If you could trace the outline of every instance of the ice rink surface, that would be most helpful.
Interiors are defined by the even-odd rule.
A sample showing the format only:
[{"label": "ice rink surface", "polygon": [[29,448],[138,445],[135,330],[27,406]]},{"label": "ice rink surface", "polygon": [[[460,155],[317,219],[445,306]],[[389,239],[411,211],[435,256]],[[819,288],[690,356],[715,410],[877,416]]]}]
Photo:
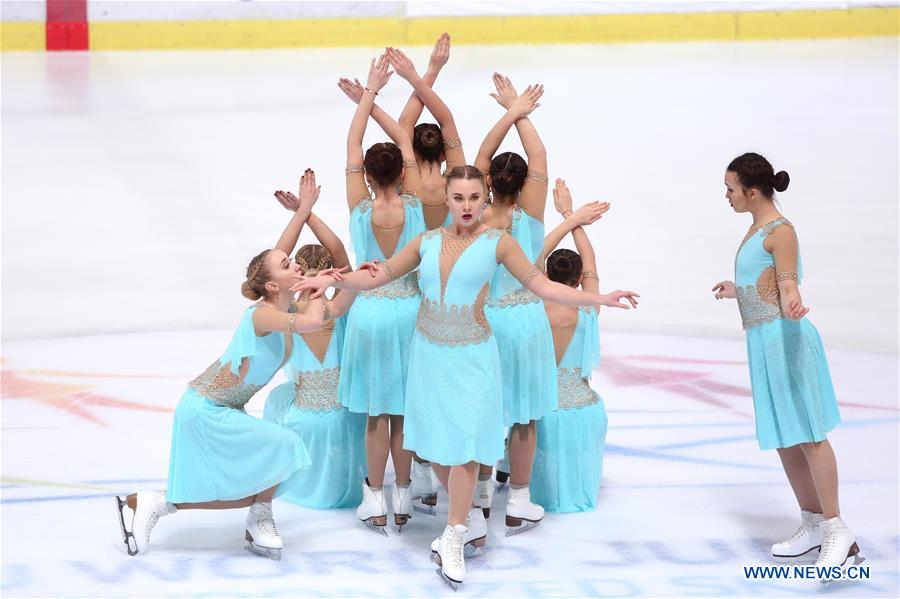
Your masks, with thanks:
[{"label": "ice rink surface", "polygon": [[[503,537],[504,490],[495,496],[487,552],[471,559],[460,596],[899,596],[898,519],[897,220],[897,39],[853,41],[550,47],[470,47],[457,49],[436,87],[455,113],[470,162],[484,133],[502,112],[487,95],[491,71],[506,71],[519,86],[542,81],[548,89],[534,120],[550,154],[550,177],[566,177],[577,202],[595,198],[613,201],[611,213],[589,231],[597,247],[602,287],[634,287],[644,298],[639,311],[601,314],[602,366],[592,383],[606,401],[610,425],[598,510],[585,514],[550,516],[534,532]],[[361,527],[352,511],[321,512],[275,501],[275,517],[287,548],[280,563],[243,552],[244,511],[178,513],[159,522],[148,554],[129,559],[121,541],[112,494],[165,486],[172,412],[186,384],[222,352],[246,303],[237,293],[248,257],[273,243],[289,216],[271,198],[272,189],[293,187],[303,167],[316,167],[324,193],[316,210],[346,238],[347,215],[343,194],[344,139],[352,108],[334,86],[338,75],[363,76],[372,50],[3,54],[2,59],[2,513],[2,594],[6,595],[179,595],[450,596],[428,559],[428,543],[441,532],[447,497],[439,498],[439,517],[415,516],[402,535],[383,538]],[[873,577],[862,582],[748,581],[741,567],[769,563],[768,545],[793,533],[799,513],[775,453],[757,449],[744,345],[736,304],[711,300],[711,285],[732,275],[734,252],[750,221],[732,213],[724,198],[721,173],[731,157],[756,150],[792,174],[781,208],[797,226],[807,278],[801,290],[826,346],[844,421],[831,435],[840,470],[842,516],[857,535]],[[396,76],[384,93],[383,105],[397,115],[409,90]],[[259,416],[268,388],[247,405]],[[366,144],[385,137],[370,123]],[[410,50],[421,66],[428,50]]]}]

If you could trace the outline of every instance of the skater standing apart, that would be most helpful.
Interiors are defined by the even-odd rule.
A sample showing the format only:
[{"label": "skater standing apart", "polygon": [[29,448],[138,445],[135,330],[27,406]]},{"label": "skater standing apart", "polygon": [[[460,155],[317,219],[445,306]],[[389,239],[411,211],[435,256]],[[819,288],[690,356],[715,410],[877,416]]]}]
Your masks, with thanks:
[{"label": "skater standing apart", "polygon": [[[509,427],[509,447],[510,487],[506,509],[507,534],[523,532],[537,525],[543,517],[543,508],[531,501],[529,487],[536,445],[536,421],[556,408],[557,383],[551,330],[540,299],[504,268],[500,268],[492,279],[485,311],[500,350],[504,426]],[[524,106],[536,106],[543,92],[543,86],[531,86],[519,97],[509,79],[499,74],[493,75],[496,94],[491,94],[507,111],[485,137],[474,165],[488,175],[487,181],[493,199],[485,209],[484,220],[487,226],[506,230],[532,263],[539,263],[544,237],[544,213],[547,196],[547,152]],[[485,465],[480,471],[476,503],[489,516],[494,486],[490,479],[491,465]],[[510,151],[494,156],[513,124],[517,131],[529,161]]]},{"label": "skater standing apart", "polygon": [[[403,448],[403,423],[407,369],[416,316],[421,298],[415,274],[411,273],[388,286],[360,294],[356,299],[348,317],[341,363],[339,399],[350,411],[368,415],[366,438],[367,479],[360,481],[363,499],[357,510],[357,517],[368,526],[386,535],[387,505],[383,487],[387,456],[392,456],[396,479],[392,494],[393,519],[399,530],[409,519],[413,510],[409,485],[412,454]],[[388,70],[388,58],[383,55],[371,63],[366,85],[358,99],[349,80],[343,78],[338,86],[358,104],[348,132],[346,180],[352,246],[358,263],[387,259],[425,229],[419,193],[419,177],[411,141],[395,121],[373,103],[393,73]],[[378,143],[369,148],[363,157],[362,141],[370,113],[396,143]],[[407,191],[399,194],[398,187]]]},{"label": "skater standing apart", "polygon": [[[284,246],[262,251],[250,261],[240,293],[256,303],[246,310],[224,354],[204,372],[189,384],[175,411],[167,492],[143,491],[116,499],[124,540],[130,556],[146,550],[152,530],[159,518],[185,509],[226,509],[250,507],[244,533],[250,550],[279,559],[283,545],[272,516],[272,497],[290,485],[289,479],[310,463],[308,452],[297,435],[282,427],[248,415],[243,407],[254,394],[269,382],[291,353],[291,334],[318,330],[323,324],[324,306],[321,300],[315,302],[302,314],[290,312],[293,296],[290,288],[299,278],[299,268],[289,259]],[[314,182],[305,175],[301,183],[302,207],[293,216],[282,239],[292,237],[291,229],[299,230],[308,217],[318,192]],[[131,530],[126,528],[123,510],[126,505],[133,511]]]},{"label": "skater standing apart", "polygon": [[479,463],[492,463],[503,454],[503,423],[500,393],[500,358],[495,340],[483,311],[487,285],[501,264],[536,295],[555,302],[576,305],[629,307],[619,302],[624,298],[636,307],[635,293],[619,291],[606,295],[584,293],[546,279],[506,232],[488,227],[481,220],[487,192],[483,175],[472,166],[455,168],[447,174],[447,197],[454,225],[423,233],[371,273],[351,273],[336,281],[330,274],[307,280],[294,288],[317,289],[312,298],[328,287],[363,290],[386,285],[419,267],[423,298],[417,320],[406,389],[405,447],[431,462],[449,493],[448,523],[442,535],[432,545],[433,557],[441,566],[441,575],[453,586],[463,581],[465,574],[464,551],[483,544],[487,530],[480,509],[471,507]]},{"label": "skater standing apart", "polygon": [[[340,359],[347,311],[357,293],[350,291],[338,291],[331,300],[325,302],[325,324],[319,330],[293,336],[293,350],[285,368],[289,381],[273,389],[266,400],[264,418],[289,429],[299,436],[310,453],[312,464],[292,477],[292,486],[281,494],[281,498],[306,507],[321,509],[357,507],[362,499],[359,481],[366,477],[365,446],[366,414],[354,414],[339,403],[337,392],[340,375]],[[342,242],[322,220],[312,213],[307,223],[321,245],[315,244],[304,245],[296,252],[295,261],[305,276],[314,276],[320,271],[334,267],[342,270],[349,267],[349,259]],[[302,204],[292,193],[280,191],[275,196],[289,210],[298,210]],[[304,313],[313,304],[305,296],[296,301],[297,312]]]},{"label": "skater standing apart", "polygon": [[839,517],[837,461],[825,435],[841,421],[822,342],[816,328],[805,316],[810,310],[803,305],[798,286],[803,274],[795,228],[779,211],[773,200],[773,191],[785,191],[790,180],[787,171],[775,172],[768,160],[758,154],[748,153],[734,159],[725,171],[726,197],[735,212],[752,214],[753,222],[738,250],[735,260],[735,281],[722,281],[713,288],[716,299],[736,297],[745,331],[756,420],[757,437],[761,449],[776,449],[801,510],[801,524],[792,537],[771,547],[775,557],[795,557],[819,548],[818,566],[841,566],[852,557],[859,563],[859,549],[854,536]]},{"label": "skater standing apart", "polygon": [[[557,409],[546,414],[537,424],[537,446],[531,488],[533,499],[550,512],[574,512],[594,509],[600,484],[607,425],[607,417],[602,398],[588,386],[591,372],[599,366],[600,352],[598,332],[597,310],[592,307],[582,308],[545,302],[545,308],[552,330],[557,365],[558,399]],[[599,287],[594,250],[583,227],[596,221],[610,208],[608,203],[591,202],[573,212],[571,195],[563,180],[557,178],[553,193],[555,206],[565,220],[546,237],[542,255],[547,256],[545,272],[550,280],[597,294]],[[571,231],[578,253],[566,249],[554,250],[563,238]]]},{"label": "skater standing apart", "polygon": [[[423,211],[427,228],[432,229],[442,225],[450,225],[450,219],[445,197],[445,180],[440,166],[446,161],[446,171],[466,164],[464,153],[452,113],[432,88],[440,71],[449,59],[451,37],[445,32],[437,40],[424,76],[419,77],[410,59],[398,49],[389,48],[387,53],[390,63],[397,73],[411,84],[414,90],[398,119],[400,125],[412,140],[421,178]],[[423,110],[426,106],[438,123],[424,123],[416,124]]]}]

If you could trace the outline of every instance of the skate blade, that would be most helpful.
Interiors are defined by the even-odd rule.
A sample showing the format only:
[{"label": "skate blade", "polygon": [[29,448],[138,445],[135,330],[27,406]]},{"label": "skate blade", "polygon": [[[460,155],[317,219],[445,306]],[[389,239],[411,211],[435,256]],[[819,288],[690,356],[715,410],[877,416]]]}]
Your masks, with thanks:
[{"label": "skate blade", "polygon": [[511,525],[507,520],[507,529],[506,536],[508,537],[523,533],[533,529],[539,525],[541,521],[531,521],[520,519],[521,524]]},{"label": "skate blade", "polygon": [[282,555],[282,549],[268,548],[257,545],[251,541],[244,546],[246,550],[256,555],[269,558],[280,562]]},{"label": "skate blade", "polygon": [[365,520],[361,521],[364,525],[372,530],[377,532],[385,536],[389,536],[386,529],[386,523],[380,525],[376,524],[371,520]]},{"label": "skate blade", "polygon": [[441,580],[449,586],[455,592],[456,592],[461,581],[457,581],[448,577],[443,573],[442,568],[440,557],[436,552],[432,552],[432,561],[438,566],[436,569],[436,573]]},{"label": "skate blade", "polygon": [[791,555],[781,554],[777,554],[773,553],[772,556],[776,558],[780,558],[785,559],[801,557],[808,554],[813,551],[820,549],[821,545],[817,545],[811,547],[807,550],[801,553]]},{"label": "skate blade", "polygon": [[413,508],[416,512],[432,516],[436,516],[437,514],[434,508],[428,505],[425,507],[413,504]]},{"label": "skate blade", "polygon": [[470,557],[476,553],[479,548],[483,548],[486,544],[486,536],[470,541],[464,545],[464,557]]},{"label": "skate blade", "polygon": [[409,514],[395,514],[394,518],[397,529],[398,534],[402,534],[402,528],[409,522],[410,516]]},{"label": "skate blade", "polygon": [[124,509],[127,505],[127,498],[123,501],[119,496],[115,496],[120,525],[123,536],[123,540],[126,546],[128,555],[133,556],[138,554],[138,547],[133,532],[127,530],[124,519]]}]

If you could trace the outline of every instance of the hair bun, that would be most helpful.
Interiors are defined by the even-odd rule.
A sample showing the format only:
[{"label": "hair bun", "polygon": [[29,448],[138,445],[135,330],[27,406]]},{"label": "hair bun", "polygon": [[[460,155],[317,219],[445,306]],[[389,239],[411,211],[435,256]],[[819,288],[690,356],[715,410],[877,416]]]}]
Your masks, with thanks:
[{"label": "hair bun", "polygon": [[433,130],[426,130],[421,133],[420,139],[422,146],[430,148],[436,146],[440,141],[438,134]]},{"label": "hair bun", "polygon": [[773,175],[771,184],[774,189],[779,192],[785,191],[788,188],[790,180],[789,174],[785,171],[779,171]]},{"label": "hair bun", "polygon": [[244,281],[241,286],[241,293],[244,297],[253,301],[260,300],[261,296],[257,291],[253,289],[249,282],[250,281]]}]

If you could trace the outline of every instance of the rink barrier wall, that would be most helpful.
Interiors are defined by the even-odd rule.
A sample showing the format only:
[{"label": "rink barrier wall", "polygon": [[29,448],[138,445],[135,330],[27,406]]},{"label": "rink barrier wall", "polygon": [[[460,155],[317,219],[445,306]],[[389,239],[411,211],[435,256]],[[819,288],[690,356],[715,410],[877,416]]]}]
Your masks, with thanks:
[{"label": "rink barrier wall", "polygon": [[[450,31],[455,44],[474,45],[531,44],[588,44],[650,42],[787,40],[898,36],[900,28],[900,7],[867,7],[842,10],[814,10],[687,13],[456,17],[415,18],[393,17],[358,18],[258,19],[167,21],[95,21],[88,24],[89,49],[101,51],[128,50],[255,49],[321,47],[377,47],[387,45],[430,45],[441,32]],[[44,22],[3,21],[0,25],[0,48],[4,51],[36,51],[48,49]]]}]

